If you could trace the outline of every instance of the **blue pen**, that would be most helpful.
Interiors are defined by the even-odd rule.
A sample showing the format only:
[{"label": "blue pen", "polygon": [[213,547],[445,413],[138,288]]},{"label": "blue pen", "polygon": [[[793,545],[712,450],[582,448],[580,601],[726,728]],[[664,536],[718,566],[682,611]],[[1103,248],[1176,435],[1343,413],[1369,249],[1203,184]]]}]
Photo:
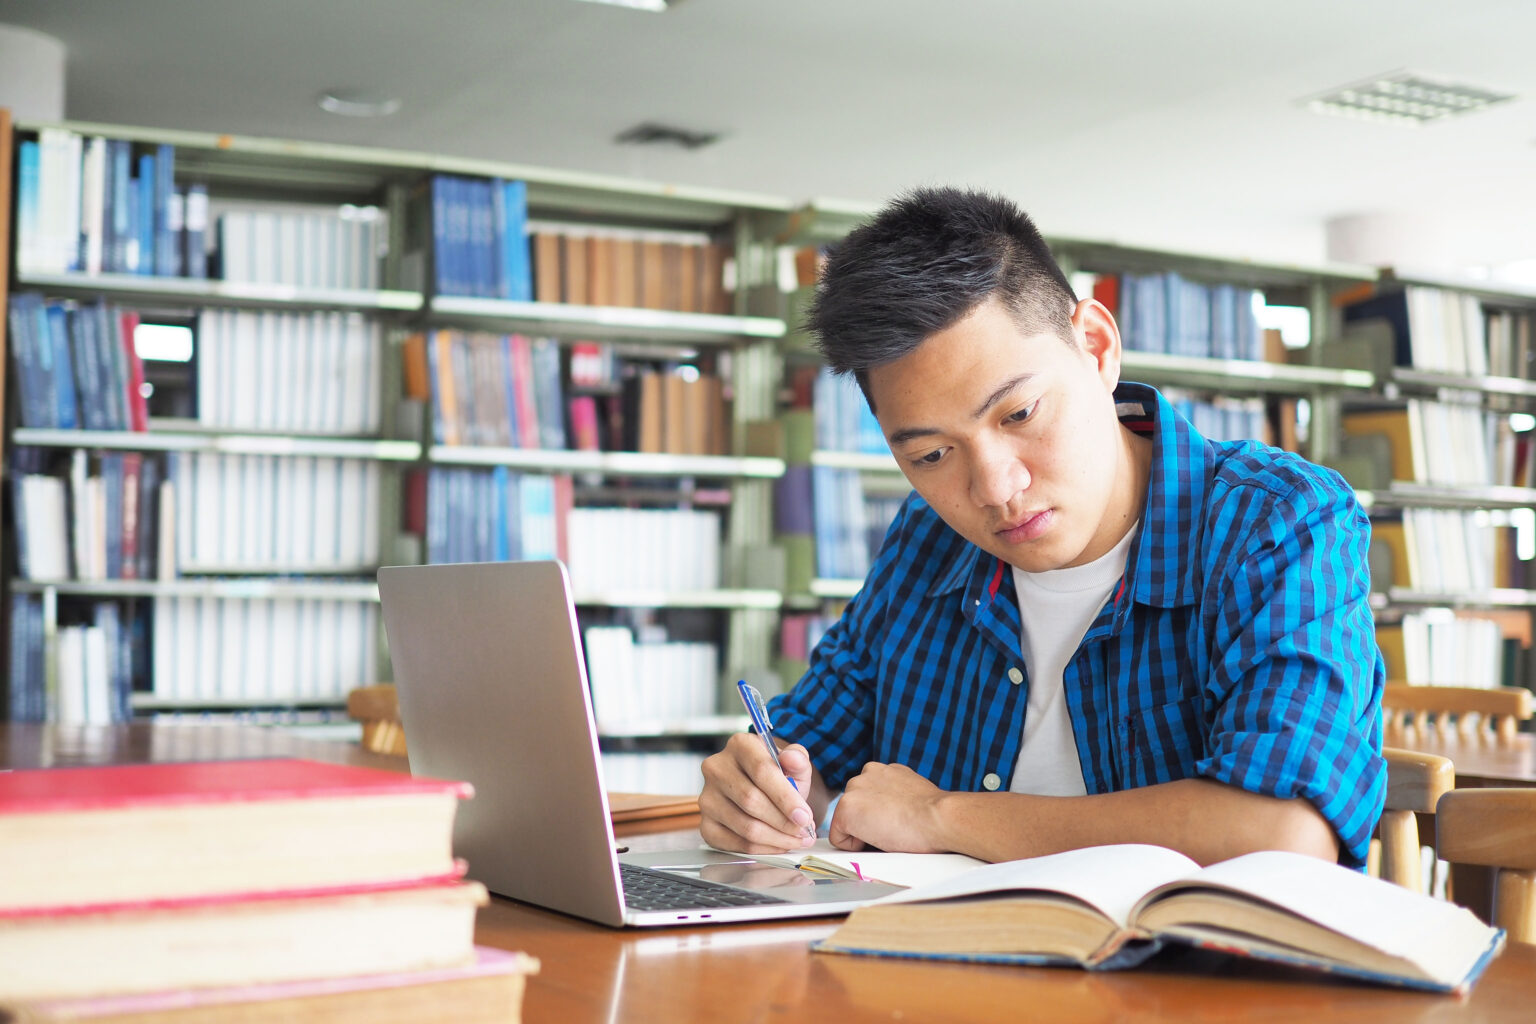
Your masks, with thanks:
[{"label": "blue pen", "polygon": [[[766,708],[762,695],[756,688],[742,680],[738,684],[738,690],[754,727],[762,740],[773,763],[799,793],[798,786],[794,778],[784,773],[778,754]],[[802,831],[806,838],[814,839],[816,835],[814,827],[807,824]]]}]

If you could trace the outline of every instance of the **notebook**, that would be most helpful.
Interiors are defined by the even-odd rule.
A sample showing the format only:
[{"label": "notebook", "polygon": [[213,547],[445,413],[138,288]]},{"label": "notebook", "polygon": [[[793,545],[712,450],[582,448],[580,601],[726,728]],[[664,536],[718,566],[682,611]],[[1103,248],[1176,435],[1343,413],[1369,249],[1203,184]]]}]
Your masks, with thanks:
[{"label": "notebook", "polygon": [[565,568],[557,561],[387,567],[379,569],[378,580],[411,772],[416,775],[469,781],[476,795],[461,805],[455,822],[454,851],[469,863],[469,875],[498,894],[612,926],[649,926],[735,922],[839,914],[898,889],[884,883],[842,879],[699,847],[619,854],[616,849],[574,605]]}]

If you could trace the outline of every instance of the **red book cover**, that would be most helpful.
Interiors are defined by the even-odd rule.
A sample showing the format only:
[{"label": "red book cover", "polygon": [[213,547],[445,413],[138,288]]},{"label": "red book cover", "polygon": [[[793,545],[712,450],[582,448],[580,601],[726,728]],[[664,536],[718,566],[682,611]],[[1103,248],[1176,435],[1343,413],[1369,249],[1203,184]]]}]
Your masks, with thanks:
[{"label": "red book cover", "polygon": [[160,806],[197,803],[375,796],[448,792],[467,799],[473,788],[466,782],[419,778],[404,773],[296,759],[266,759],[50,768],[0,772],[0,823],[4,815]]},{"label": "red book cover", "polygon": [[140,533],[139,517],[143,454],[138,452],[124,452],[121,457],[122,473],[122,506],[120,526],[120,540],[122,556],[120,574],[122,579],[133,579],[138,577]]},{"label": "red book cover", "polygon": [[138,312],[125,311],[120,314],[120,333],[125,353],[125,365],[128,372],[126,406],[129,413],[129,430],[142,432],[148,430],[148,419],[147,400],[143,393],[144,376],[142,362],[136,350],[135,333],[140,320]]},{"label": "red book cover", "polygon": [[1119,306],[1120,276],[1115,274],[1100,274],[1094,281],[1092,298],[1107,308],[1112,315],[1118,316]]},{"label": "red book cover", "polygon": [[539,968],[538,961],[526,954],[476,946],[474,960],[469,964],[411,971],[204,988],[180,988],[151,992],[55,999],[28,1004],[25,1011],[41,1020],[87,1020],[101,1017],[197,1010],[211,1012],[213,1008],[236,1004],[272,1003],[283,1000],[311,999],[377,990],[393,990],[478,978],[535,974]]}]

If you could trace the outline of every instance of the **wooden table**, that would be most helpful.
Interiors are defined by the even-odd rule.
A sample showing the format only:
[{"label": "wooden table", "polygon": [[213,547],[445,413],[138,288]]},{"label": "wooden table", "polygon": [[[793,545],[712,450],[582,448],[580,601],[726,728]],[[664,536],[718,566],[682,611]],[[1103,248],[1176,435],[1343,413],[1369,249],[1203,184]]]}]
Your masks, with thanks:
[{"label": "wooden table", "polygon": [[1536,786],[1536,734],[1519,733],[1511,740],[1502,742],[1490,737],[1464,738],[1458,735],[1448,736],[1433,734],[1425,738],[1412,739],[1404,737],[1394,739],[1389,745],[1450,758],[1454,765],[1457,785],[1471,787]]},{"label": "wooden table", "polygon": [[[1318,975],[1209,957],[1157,959],[1135,971],[1110,973],[903,961],[812,954],[807,944],[832,930],[836,920],[640,931],[610,929],[499,898],[481,912],[475,937],[484,944],[530,952],[542,961],[541,973],[530,980],[523,1017],[532,1024],[772,1021],[805,1024],[875,1021],[1147,1021],[1305,1020],[1309,1024],[1435,1021],[1530,1022],[1536,993],[1536,946],[1510,946],[1466,998],[1413,993],[1327,979]],[[139,724],[85,730],[19,725],[0,726],[0,763],[16,767],[256,756],[297,756],[402,770],[402,759],[365,754],[356,745],[305,740],[272,730]],[[696,833],[683,833],[677,841],[697,840]]]}]

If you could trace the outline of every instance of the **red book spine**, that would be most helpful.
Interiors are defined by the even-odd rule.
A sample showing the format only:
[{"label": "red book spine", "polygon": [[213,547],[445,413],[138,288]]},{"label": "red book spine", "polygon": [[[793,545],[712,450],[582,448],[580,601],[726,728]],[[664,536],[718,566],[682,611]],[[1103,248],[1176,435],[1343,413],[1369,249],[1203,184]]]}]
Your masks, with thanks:
[{"label": "red book spine", "polygon": [[144,377],[142,361],[137,352],[135,344],[135,332],[141,320],[137,312],[125,311],[120,314],[120,332],[125,351],[125,364],[128,371],[126,404],[129,414],[129,430],[142,432],[148,429],[147,399],[143,393]]}]

